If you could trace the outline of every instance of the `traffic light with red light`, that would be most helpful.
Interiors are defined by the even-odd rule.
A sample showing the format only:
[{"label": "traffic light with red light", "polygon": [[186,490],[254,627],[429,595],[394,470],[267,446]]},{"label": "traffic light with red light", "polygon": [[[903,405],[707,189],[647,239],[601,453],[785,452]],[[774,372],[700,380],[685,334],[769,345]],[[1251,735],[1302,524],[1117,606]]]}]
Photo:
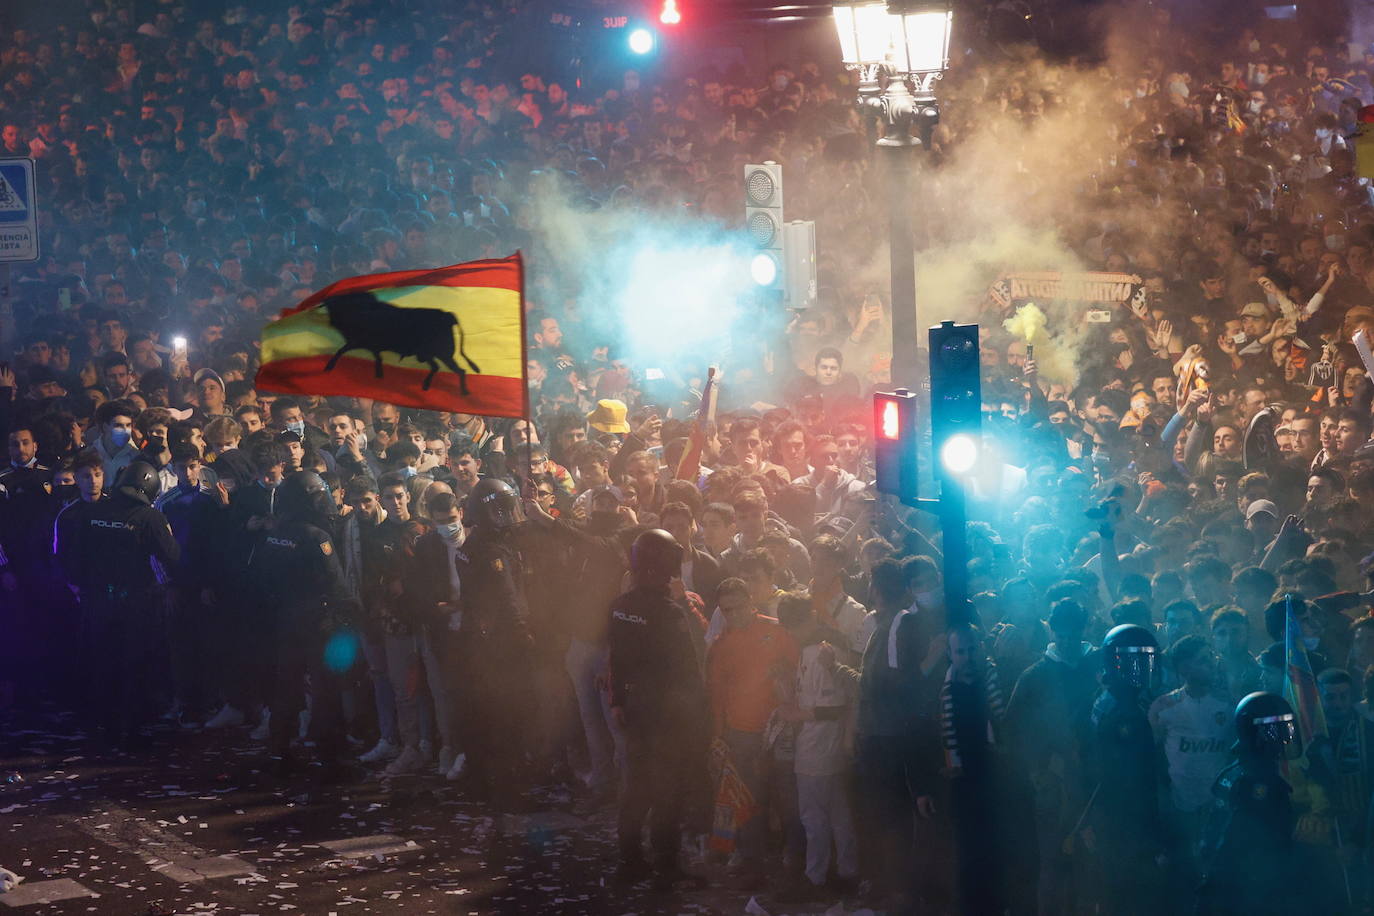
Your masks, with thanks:
[{"label": "traffic light with red light", "polygon": [[892,392],[878,392],[874,394],[873,442],[877,488],[879,492],[898,496],[903,503],[915,505],[918,495],[917,429],[916,414],[917,394],[900,387]]}]

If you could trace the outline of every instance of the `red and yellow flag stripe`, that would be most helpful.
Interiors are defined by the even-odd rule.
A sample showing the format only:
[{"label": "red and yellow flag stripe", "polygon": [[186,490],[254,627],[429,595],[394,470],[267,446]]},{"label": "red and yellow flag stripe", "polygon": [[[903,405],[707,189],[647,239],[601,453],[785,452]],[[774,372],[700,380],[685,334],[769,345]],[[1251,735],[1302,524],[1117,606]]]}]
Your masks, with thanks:
[{"label": "red and yellow flag stripe", "polygon": [[[364,397],[419,408],[508,417],[528,416],[528,397],[525,373],[525,341],[522,258],[518,253],[506,258],[477,261],[435,269],[375,274],[341,279],[286,310],[263,330],[261,364],[256,380],[257,388],[271,392]],[[430,373],[429,363],[388,350],[381,351],[383,377],[377,378],[374,354],[365,345],[341,355],[332,369],[325,369],[345,342],[345,335],[332,325],[327,300],[348,293],[371,293],[379,301],[397,309],[426,309],[451,313],[457,319],[453,347],[458,365],[470,371],[469,361],[481,369],[477,372],[467,371],[465,395],[458,375],[442,365],[427,390],[422,385]],[[390,342],[378,337],[379,346]]]}]

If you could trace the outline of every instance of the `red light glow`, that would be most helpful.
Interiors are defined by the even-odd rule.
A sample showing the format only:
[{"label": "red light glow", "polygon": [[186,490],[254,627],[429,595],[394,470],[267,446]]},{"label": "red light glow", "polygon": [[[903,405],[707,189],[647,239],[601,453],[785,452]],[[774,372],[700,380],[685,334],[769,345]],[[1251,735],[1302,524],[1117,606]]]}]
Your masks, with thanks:
[{"label": "red light glow", "polygon": [[900,439],[900,418],[898,404],[892,400],[884,400],[881,406],[878,434],[883,439],[892,441]]},{"label": "red light glow", "polygon": [[664,0],[664,2],[660,16],[660,22],[665,25],[678,25],[681,21],[681,15],[678,9],[676,0]]}]

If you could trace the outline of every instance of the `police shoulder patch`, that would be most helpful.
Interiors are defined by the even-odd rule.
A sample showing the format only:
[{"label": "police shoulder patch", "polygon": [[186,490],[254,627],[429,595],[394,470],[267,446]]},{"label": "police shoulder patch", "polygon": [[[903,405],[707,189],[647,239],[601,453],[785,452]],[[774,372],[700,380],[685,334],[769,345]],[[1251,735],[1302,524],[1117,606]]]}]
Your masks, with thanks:
[{"label": "police shoulder patch", "polygon": [[499,572],[504,571],[504,564],[502,559],[497,558],[492,561],[492,567],[494,571]]},{"label": "police shoulder patch", "polygon": [[320,549],[323,555],[327,557],[333,555],[333,546],[331,541],[326,539],[320,545]]}]

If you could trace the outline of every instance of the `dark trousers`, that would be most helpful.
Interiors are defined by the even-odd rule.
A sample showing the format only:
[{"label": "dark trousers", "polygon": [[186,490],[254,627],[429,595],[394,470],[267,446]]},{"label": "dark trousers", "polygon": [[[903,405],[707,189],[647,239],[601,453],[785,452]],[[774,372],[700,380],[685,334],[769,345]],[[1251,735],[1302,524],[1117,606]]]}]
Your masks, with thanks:
[{"label": "dark trousers", "polygon": [[86,688],[84,710],[112,738],[123,739],[155,716],[154,699],[158,671],[162,670],[165,657],[165,632],[162,598],[154,589],[135,594],[89,589],[82,591],[81,606],[82,653]]},{"label": "dark trousers", "polygon": [[346,749],[343,690],[347,673],[331,672],[325,663],[324,650],[326,642],[323,634],[307,630],[286,634],[278,642],[274,670],[275,678],[270,701],[270,749],[273,754],[285,754],[298,730],[298,715],[305,706],[307,685],[312,698],[309,737],[315,741],[320,758],[330,760],[341,756]]},{"label": "dark trousers", "polygon": [[462,655],[472,702],[465,704],[459,727],[466,738],[467,765],[473,785],[498,805],[514,801],[524,788],[528,777],[524,754],[535,736],[537,709],[533,688],[534,673],[529,643],[519,631],[486,635],[475,633],[462,637]]},{"label": "dark trousers", "polygon": [[193,586],[172,586],[168,592],[168,626],[171,675],[175,696],[186,709],[197,714],[203,713],[210,699],[209,692],[214,679],[209,649],[212,637],[210,630],[210,610],[201,599],[201,589]]},{"label": "dark trousers", "polygon": [[691,801],[697,788],[692,781],[700,777],[697,768],[705,763],[696,736],[699,730],[689,722],[630,722],[626,730],[626,770],[618,821],[618,836],[621,861],[634,863],[642,859],[642,833],[644,822],[648,817],[654,865],[659,868],[673,868],[677,863],[685,805]]},{"label": "dark trousers", "polygon": [[860,808],[870,831],[872,844],[870,865],[874,886],[882,893],[912,895],[914,890],[912,861],[915,807],[909,772],[913,750],[913,740],[906,736],[873,735],[859,737],[857,766]]}]

